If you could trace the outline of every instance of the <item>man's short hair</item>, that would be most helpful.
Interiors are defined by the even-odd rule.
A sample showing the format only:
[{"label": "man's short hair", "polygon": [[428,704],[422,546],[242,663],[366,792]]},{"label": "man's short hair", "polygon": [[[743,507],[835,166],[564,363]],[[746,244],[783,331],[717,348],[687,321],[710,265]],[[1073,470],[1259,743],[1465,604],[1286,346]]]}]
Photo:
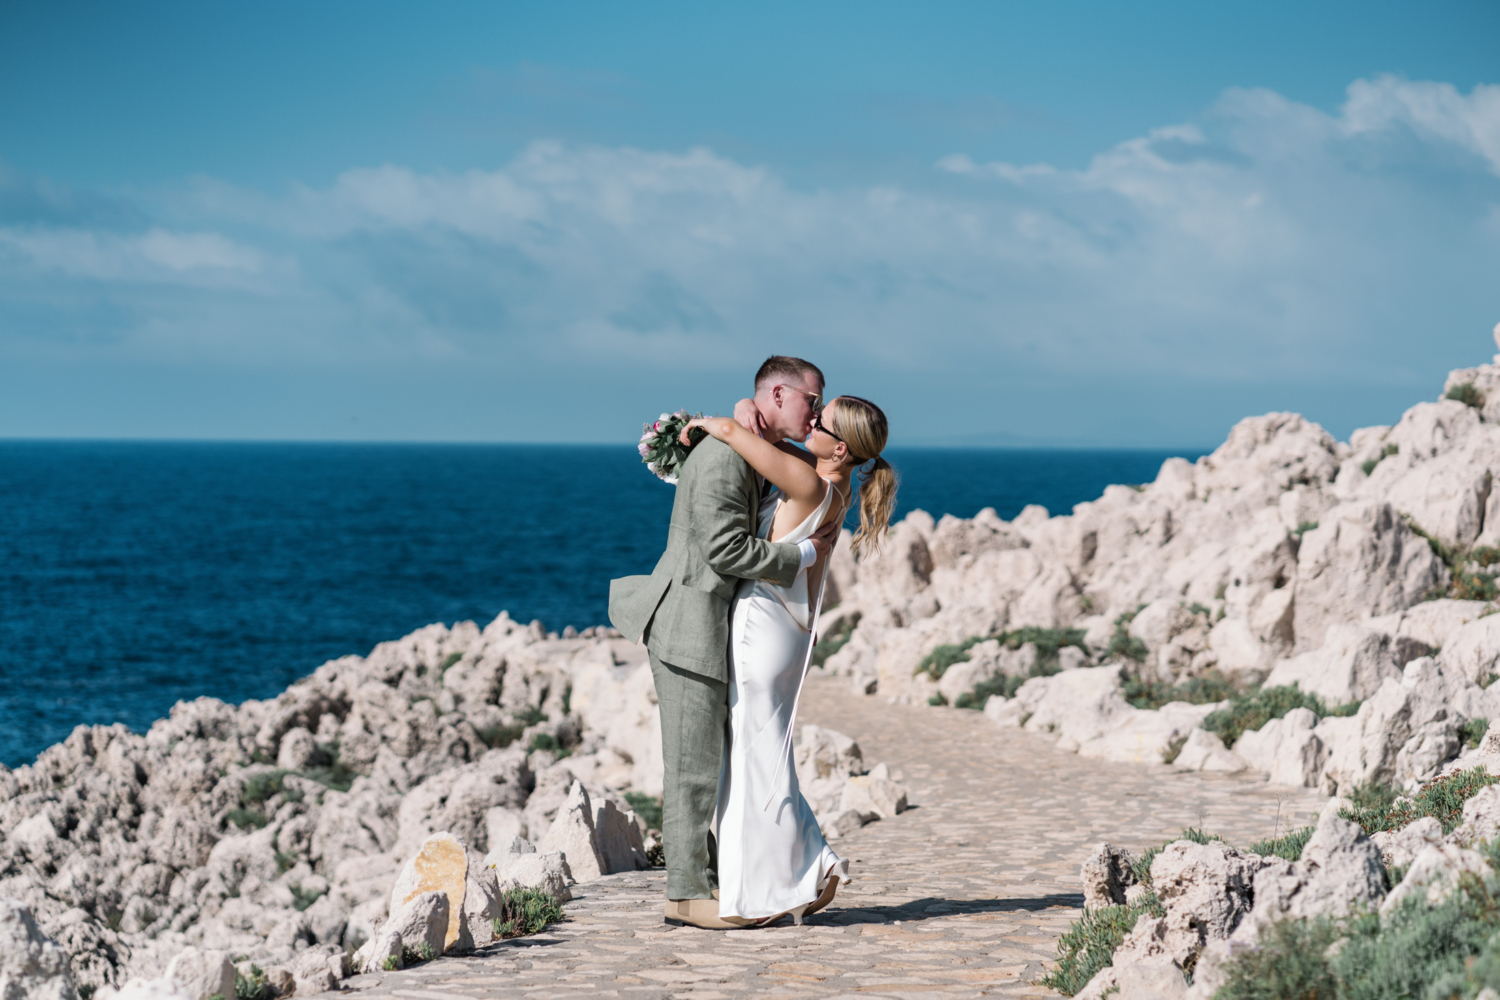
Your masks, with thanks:
[{"label": "man's short hair", "polygon": [[807,374],[815,376],[820,387],[825,386],[826,382],[821,371],[816,365],[798,358],[786,356],[770,356],[760,367],[755,376],[754,385],[757,393],[763,388],[786,382],[798,382]]}]

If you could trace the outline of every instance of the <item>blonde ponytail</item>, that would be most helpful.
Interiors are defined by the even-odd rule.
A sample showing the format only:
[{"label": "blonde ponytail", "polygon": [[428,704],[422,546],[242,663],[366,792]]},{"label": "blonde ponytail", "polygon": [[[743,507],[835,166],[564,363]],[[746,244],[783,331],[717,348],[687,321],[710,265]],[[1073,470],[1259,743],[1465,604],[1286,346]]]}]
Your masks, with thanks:
[{"label": "blonde ponytail", "polygon": [[888,438],[888,424],[883,411],[875,404],[859,397],[844,395],[829,403],[834,433],[844,441],[852,458],[861,464],[872,463],[870,468],[861,470],[859,476],[860,526],[853,539],[853,551],[857,558],[870,548],[878,549],[895,508],[898,478],[890,464],[880,456]]},{"label": "blonde ponytail", "polygon": [[877,455],[870,470],[861,472],[859,493],[860,513],[860,526],[853,539],[852,548],[856,557],[861,556],[867,547],[879,548],[881,540],[888,529],[890,519],[894,511],[898,484],[898,478],[895,471],[887,461]]}]

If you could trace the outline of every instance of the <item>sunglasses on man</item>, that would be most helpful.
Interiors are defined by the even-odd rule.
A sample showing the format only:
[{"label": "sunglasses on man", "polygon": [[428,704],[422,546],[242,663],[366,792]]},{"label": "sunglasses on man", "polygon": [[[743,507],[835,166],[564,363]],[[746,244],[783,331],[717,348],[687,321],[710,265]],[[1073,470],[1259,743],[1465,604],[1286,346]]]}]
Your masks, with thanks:
[{"label": "sunglasses on man", "polygon": [[810,392],[793,385],[782,383],[773,388],[786,388],[800,393],[808,397],[810,406],[814,412],[818,412],[822,410],[823,406],[823,398],[821,393]]}]

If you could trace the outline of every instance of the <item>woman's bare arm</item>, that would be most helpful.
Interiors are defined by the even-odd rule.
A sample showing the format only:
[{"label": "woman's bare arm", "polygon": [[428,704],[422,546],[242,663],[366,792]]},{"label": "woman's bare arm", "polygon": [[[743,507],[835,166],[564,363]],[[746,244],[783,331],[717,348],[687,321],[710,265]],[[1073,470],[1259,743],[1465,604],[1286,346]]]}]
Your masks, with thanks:
[{"label": "woman's bare arm", "polygon": [[822,499],[826,486],[817,475],[815,467],[804,458],[800,450],[792,448],[790,453],[761,439],[728,417],[695,418],[683,429],[680,439],[684,444],[688,443],[688,430],[700,426],[711,435],[726,443],[760,474],[783,491],[791,500],[816,506]]}]

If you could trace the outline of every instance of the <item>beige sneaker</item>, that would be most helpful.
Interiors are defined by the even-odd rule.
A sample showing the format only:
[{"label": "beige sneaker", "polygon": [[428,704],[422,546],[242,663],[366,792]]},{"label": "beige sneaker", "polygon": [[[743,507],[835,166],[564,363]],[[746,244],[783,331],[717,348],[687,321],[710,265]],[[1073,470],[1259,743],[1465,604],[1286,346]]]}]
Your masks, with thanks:
[{"label": "beige sneaker", "polygon": [[735,929],[758,925],[758,921],[737,917],[719,917],[717,900],[708,899],[673,900],[667,899],[664,910],[664,916],[667,923],[678,926],[686,925],[707,929]]}]

